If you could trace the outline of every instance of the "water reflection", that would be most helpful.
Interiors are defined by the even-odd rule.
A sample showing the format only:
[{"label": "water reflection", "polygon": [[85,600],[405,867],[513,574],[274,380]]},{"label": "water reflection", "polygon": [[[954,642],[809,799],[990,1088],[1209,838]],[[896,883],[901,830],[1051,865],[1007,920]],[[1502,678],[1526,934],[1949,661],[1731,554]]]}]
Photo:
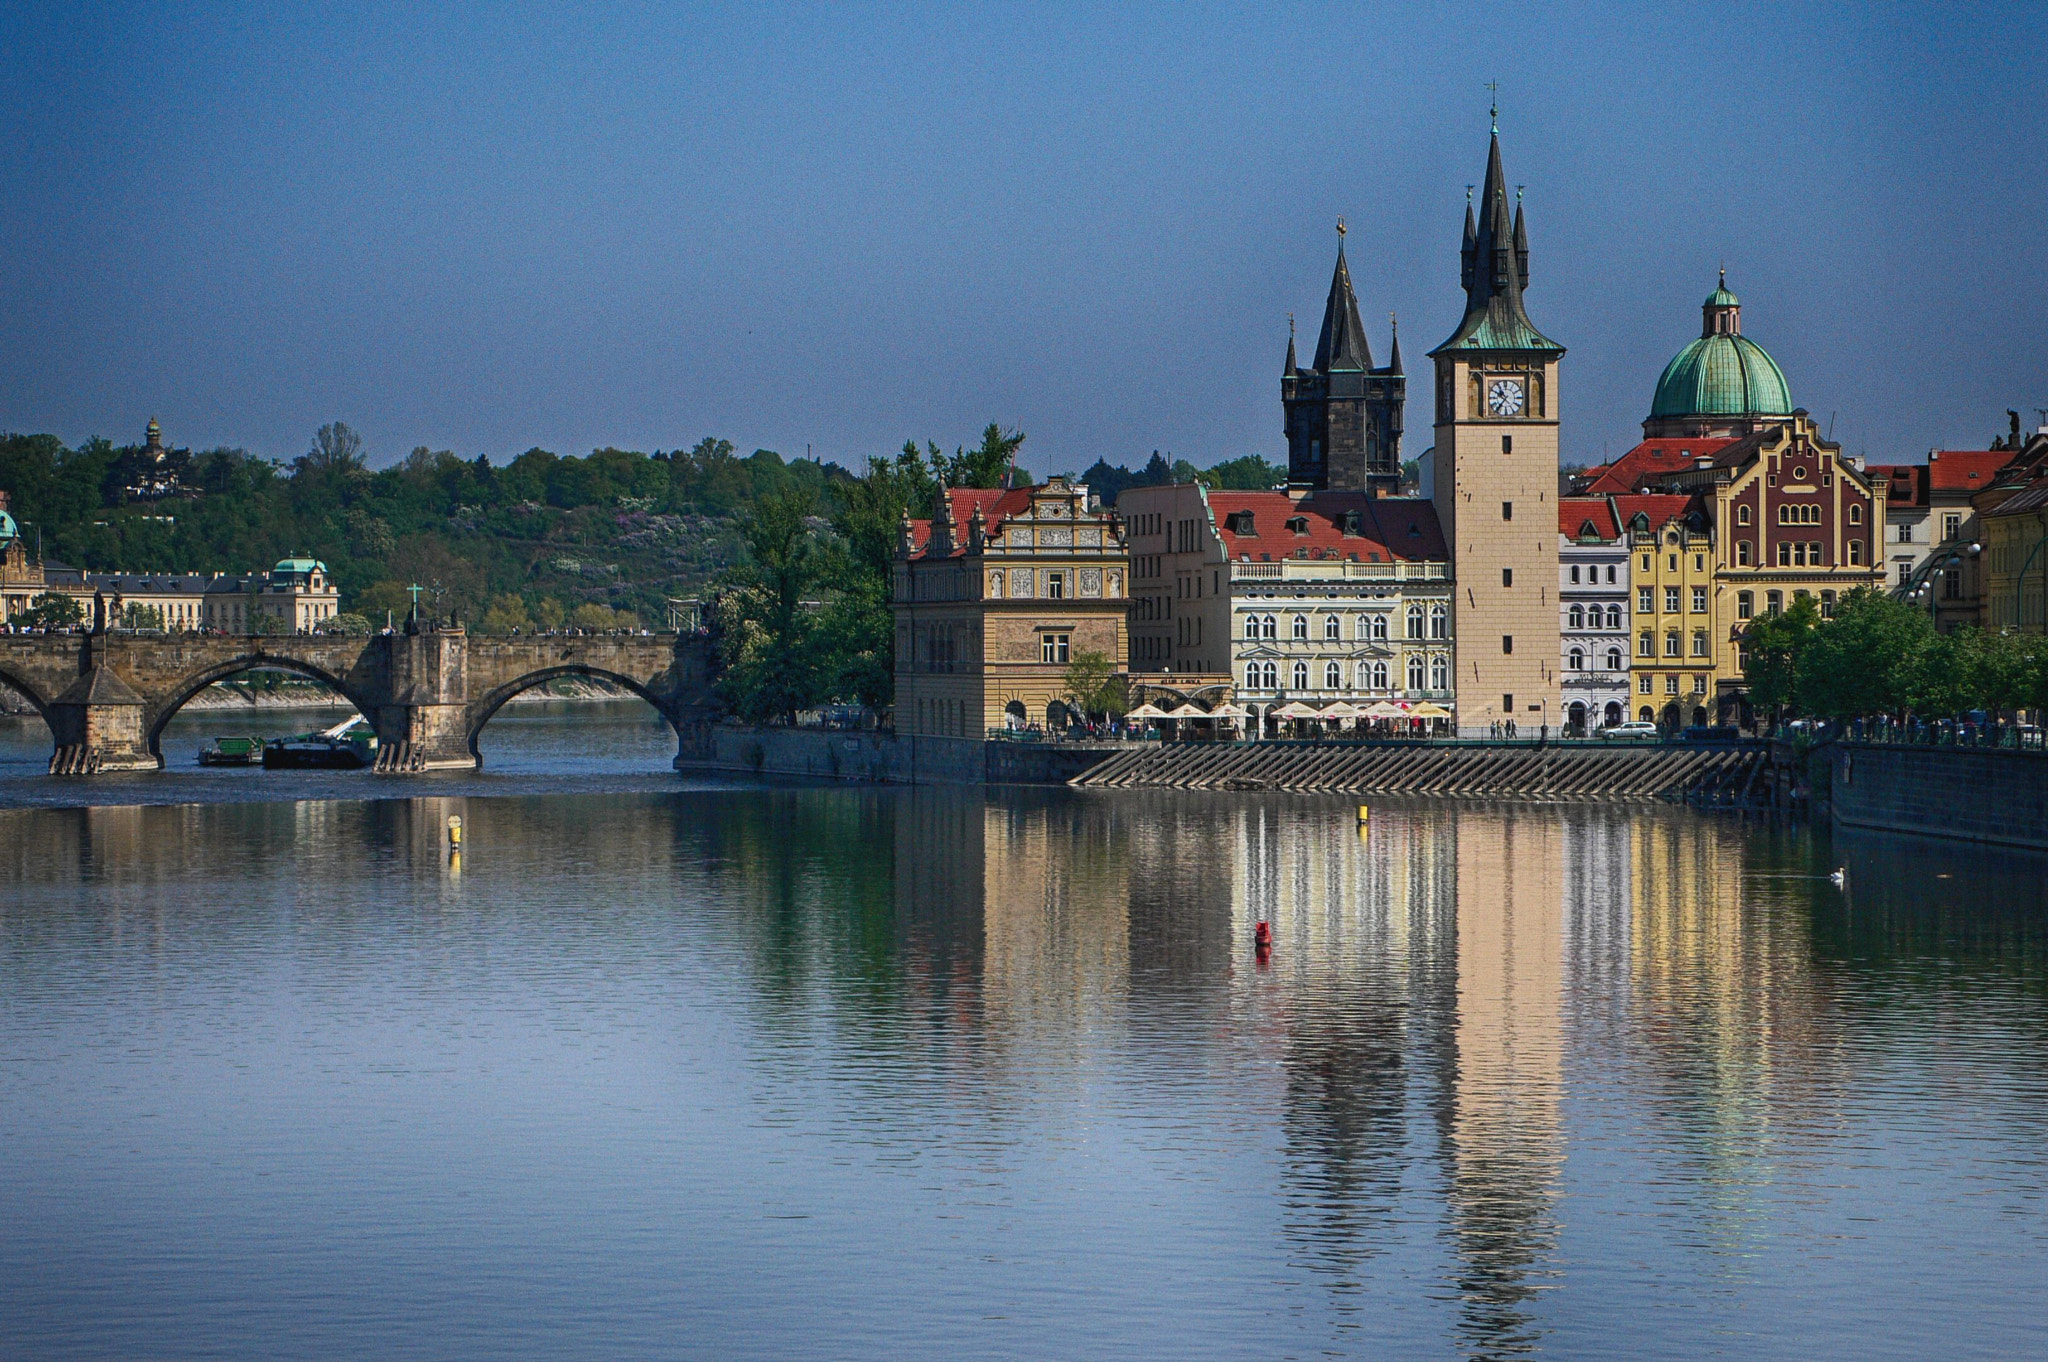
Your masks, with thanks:
[{"label": "water reflection", "polygon": [[[258,1017],[272,1036],[265,1108],[242,1096],[242,1120],[284,1122],[285,1104],[321,1111],[345,1149],[299,1169],[387,1212],[377,1260],[279,1250],[279,1266],[400,1316],[431,1310],[468,1352],[602,1350],[640,1305],[621,1284],[664,1270],[715,1296],[688,1347],[635,1335],[639,1354],[902,1356],[1021,1353],[1560,1355],[1810,1355],[1829,1337],[1861,1333],[1867,1293],[1887,1283],[1910,1319],[1890,1336],[1901,1352],[2016,1342],[2048,1298],[2026,1266],[2044,1238],[2048,918],[2040,860],[1813,837],[1680,811],[1384,803],[1361,830],[1348,802],[1301,798],[817,788],[50,809],[0,813],[0,1047],[10,1066],[0,1210],[40,1252],[32,1289],[21,1246],[0,1246],[0,1310],[40,1343],[136,1352],[114,1319],[152,1317],[165,1352],[238,1351],[206,1309],[60,1313],[53,1302],[133,1287],[121,1264],[187,1245],[200,1272],[239,1244],[205,1178],[118,1244],[39,1199],[54,1175],[148,1182],[162,1145],[131,1138],[147,1114],[195,1100],[194,1059]],[[401,1107],[351,1106],[332,1083],[375,1064],[508,1102],[540,1131],[515,1195],[541,1229],[517,1247],[470,1237],[458,1199],[478,1190]],[[453,1250],[510,1286],[453,1298],[407,1285]],[[193,1122],[172,1146],[185,1169],[232,1165],[236,1127]],[[560,1039],[595,1073],[622,1051],[632,1075],[586,1132],[590,1077],[552,1058]],[[594,1242],[566,1230],[585,1168],[616,1163],[617,1198],[575,1207],[612,1227]],[[302,1295],[245,1266],[244,1322],[301,1309]],[[533,1294],[579,1302],[580,1334],[530,1333]],[[313,1211],[283,1203],[262,1243],[318,1243]],[[312,1350],[365,1350],[364,1315],[336,1312]],[[795,1327],[818,1295],[848,1322],[828,1348]],[[1960,1242],[1982,1249],[1966,1272],[1927,1270],[1923,1255]],[[1276,929],[1270,961],[1251,949],[1259,921]],[[1847,894],[1825,883],[1831,861],[1852,866]],[[289,1170],[290,1139],[264,1145]]]}]

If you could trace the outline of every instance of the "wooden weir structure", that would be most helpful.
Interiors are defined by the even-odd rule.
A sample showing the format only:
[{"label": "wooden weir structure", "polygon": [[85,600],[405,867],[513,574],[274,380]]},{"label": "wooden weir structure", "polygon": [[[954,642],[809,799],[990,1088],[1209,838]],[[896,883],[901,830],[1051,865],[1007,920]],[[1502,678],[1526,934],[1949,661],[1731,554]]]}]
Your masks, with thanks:
[{"label": "wooden weir structure", "polygon": [[1769,761],[1763,744],[1721,746],[1556,744],[1279,742],[1150,744],[1111,756],[1068,782],[1075,787],[1116,789],[1261,790],[1515,799],[1538,801],[1680,801],[1716,805],[1749,804]]}]

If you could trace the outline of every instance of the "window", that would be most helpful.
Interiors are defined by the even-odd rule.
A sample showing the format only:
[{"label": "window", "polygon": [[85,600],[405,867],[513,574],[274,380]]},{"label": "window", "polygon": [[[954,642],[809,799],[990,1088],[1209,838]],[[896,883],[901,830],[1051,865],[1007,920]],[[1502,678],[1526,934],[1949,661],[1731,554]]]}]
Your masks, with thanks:
[{"label": "window", "polygon": [[1324,688],[1330,690],[1337,690],[1342,688],[1342,669],[1340,663],[1331,660],[1325,665]]},{"label": "window", "polygon": [[1751,540],[1740,540],[1737,544],[1737,562],[1739,566],[1751,566],[1753,557]]},{"label": "window", "polygon": [[1512,568],[1502,568],[1503,588],[1511,588],[1513,583],[1513,573]]},{"label": "window", "polygon": [[1423,639],[1423,612],[1420,605],[1412,605],[1408,608],[1406,618],[1407,628],[1406,635],[1409,639],[1418,640]]},{"label": "window", "polygon": [[1681,588],[1677,586],[1665,586],[1664,591],[1664,609],[1666,613],[1678,613],[1681,609]]},{"label": "window", "polygon": [[1641,560],[1640,570],[1645,573],[1650,572],[1652,567],[1651,555],[1645,554]]},{"label": "window", "polygon": [[1695,613],[1705,613],[1708,609],[1708,589],[1704,586],[1693,586],[1691,594],[1691,610]]},{"label": "window", "polygon": [[1639,635],[1637,652],[1639,657],[1649,658],[1655,656],[1654,637],[1650,631],[1644,630]]},{"label": "window", "polygon": [[1379,661],[1372,664],[1372,688],[1380,690],[1387,689],[1389,682],[1388,665],[1383,661]]},{"label": "window", "polygon": [[1325,617],[1323,634],[1324,640],[1335,641],[1341,639],[1341,625],[1338,616],[1332,614]]},{"label": "window", "polygon": [[1705,695],[1707,688],[1707,677],[1705,673],[1695,673],[1692,679],[1692,693],[1696,696]]},{"label": "window", "polygon": [[1368,617],[1371,638],[1377,640],[1385,640],[1388,635],[1388,619],[1386,615],[1380,614],[1375,614]]},{"label": "window", "polygon": [[1679,571],[1679,556],[1674,553],[1667,555],[1667,570],[1673,572]]},{"label": "window", "polygon": [[1897,543],[1913,543],[1913,526],[1911,522],[1900,522],[1897,527]]},{"label": "window", "polygon": [[1700,658],[1708,657],[1708,633],[1704,630],[1694,630],[1692,637],[1692,656]]},{"label": "window", "polygon": [[1502,515],[1503,521],[1512,521],[1513,508],[1511,501],[1503,501],[1502,506]]},{"label": "window", "polygon": [[1829,619],[1833,618],[1836,601],[1836,592],[1832,590],[1823,590],[1820,594],[1820,609],[1822,617]]},{"label": "window", "polygon": [[1787,541],[1780,541],[1777,547],[1777,560],[1779,566],[1790,566],[1792,562],[1792,545]]},{"label": "window", "polygon": [[1613,584],[1617,581],[1616,572],[1616,565],[1609,564],[1606,568],[1605,573],[1605,581],[1609,584]]},{"label": "window", "polygon": [[1853,526],[1860,526],[1863,522],[1863,507],[1859,504],[1852,504],[1848,509],[1848,523]]},{"label": "window", "polygon": [[1430,616],[1430,637],[1434,639],[1444,639],[1448,638],[1447,621],[1447,611],[1441,604],[1431,607]]},{"label": "window", "polygon": [[1572,584],[1579,584],[1581,580],[1581,570],[1580,566],[1575,564],[1570,567],[1570,580]]},{"label": "window", "polygon": [[1667,632],[1665,639],[1665,657],[1676,658],[1682,656],[1682,638],[1677,630]]},{"label": "window", "polygon": [[1070,660],[1071,635],[1066,633],[1041,633],[1041,662],[1049,664],[1067,664]]},{"label": "window", "polygon": [[1677,695],[1679,691],[1679,684],[1680,678],[1677,673],[1666,675],[1664,691],[1668,695]]},{"label": "window", "polygon": [[1584,654],[1582,649],[1575,647],[1568,652],[1567,664],[1570,671],[1584,671]]},{"label": "window", "polygon": [[1065,572],[1054,570],[1046,573],[1046,593],[1048,599],[1062,599],[1065,595]]},{"label": "window", "polygon": [[1291,635],[1294,640],[1303,641],[1309,639],[1308,622],[1305,616],[1298,614],[1293,617]]},{"label": "window", "polygon": [[1944,513],[1943,522],[1943,541],[1951,541],[1957,538],[1961,533],[1962,516],[1960,512]]},{"label": "window", "polygon": [[1623,657],[1621,649],[1617,647],[1610,647],[1606,655],[1607,671],[1618,672],[1623,670]]},{"label": "window", "polygon": [[1618,630],[1623,627],[1621,606],[1617,604],[1610,604],[1607,608],[1607,628]]},{"label": "window", "polygon": [[1752,522],[1752,509],[1747,504],[1737,507],[1737,525],[1742,526],[1749,526]]},{"label": "window", "polygon": [[1439,655],[1431,660],[1430,668],[1432,688],[1440,692],[1448,690],[1450,686],[1449,661],[1447,657]]},{"label": "window", "polygon": [[1291,532],[1299,536],[1305,536],[1308,532],[1308,522],[1306,516],[1293,516],[1286,521],[1286,528]]},{"label": "window", "polygon": [[1575,603],[1568,611],[1568,627],[1574,630],[1584,628],[1584,609]]},{"label": "window", "polygon": [[1265,639],[1276,639],[1277,622],[1275,616],[1268,614],[1263,617],[1261,623],[1261,636]]},{"label": "window", "polygon": [[1309,682],[1309,671],[1307,662],[1297,661],[1292,667],[1292,685],[1295,690],[1307,690]]},{"label": "window", "polygon": [[1260,623],[1257,615],[1248,615],[1245,619],[1245,638],[1255,640],[1260,636],[1259,627]]},{"label": "window", "polygon": [[1646,586],[1638,588],[1637,612],[1646,614],[1654,612],[1654,589]]},{"label": "window", "polygon": [[1704,554],[1695,554],[1694,559],[1694,568],[1695,572],[1699,572],[1704,571]]},{"label": "window", "polygon": [[[1638,692],[1646,695],[1652,693],[1653,685],[1653,677],[1649,674],[1645,673],[1638,676]],[[1647,709],[1644,716],[1647,717]]]},{"label": "window", "polygon": [[1502,698],[1502,713],[1512,715],[1514,711],[1513,694],[1504,694]]},{"label": "window", "polygon": [[1850,565],[1863,565],[1863,549],[1864,541],[1859,538],[1849,539],[1847,544],[1848,550],[1848,561]]},{"label": "window", "polygon": [[1407,667],[1407,687],[1413,691],[1420,691],[1424,689],[1424,660],[1418,655],[1411,655],[1408,660]]},{"label": "window", "polygon": [[1748,590],[1737,593],[1737,618],[1746,620],[1753,617],[1754,611],[1754,594]]},{"label": "window", "polygon": [[1766,593],[1766,615],[1775,616],[1782,612],[1783,604],[1783,596],[1781,591],[1773,590]]},{"label": "window", "polygon": [[1504,635],[1502,639],[1502,651],[1504,655],[1511,655],[1513,652],[1513,635]]}]

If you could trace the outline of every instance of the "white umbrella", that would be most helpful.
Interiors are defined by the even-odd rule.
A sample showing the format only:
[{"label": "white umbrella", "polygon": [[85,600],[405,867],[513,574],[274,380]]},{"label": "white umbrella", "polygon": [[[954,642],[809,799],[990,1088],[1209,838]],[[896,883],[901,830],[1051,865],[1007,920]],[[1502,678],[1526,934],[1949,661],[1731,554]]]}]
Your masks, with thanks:
[{"label": "white umbrella", "polygon": [[1293,701],[1272,712],[1278,717],[1288,719],[1313,718],[1318,717],[1318,711],[1311,707],[1299,701]]},{"label": "white umbrella", "polygon": [[1206,719],[1212,717],[1208,711],[1201,710],[1190,702],[1184,702],[1179,706],[1168,712],[1165,717],[1178,720],[1189,719]]},{"label": "white umbrella", "polygon": [[1407,712],[1397,705],[1384,701],[1374,704],[1362,712],[1364,717],[1375,719],[1389,719],[1407,717]]},{"label": "white umbrella", "polygon": [[1233,703],[1227,702],[1215,707],[1210,713],[1211,717],[1243,717],[1247,712],[1244,708]]},{"label": "white umbrella", "polygon": [[1340,700],[1325,707],[1320,713],[1320,717],[1327,719],[1354,719],[1360,716],[1362,711],[1349,703]]},{"label": "white umbrella", "polygon": [[1145,720],[1168,717],[1166,712],[1148,703],[1144,703],[1127,712],[1125,718],[1132,719]]}]

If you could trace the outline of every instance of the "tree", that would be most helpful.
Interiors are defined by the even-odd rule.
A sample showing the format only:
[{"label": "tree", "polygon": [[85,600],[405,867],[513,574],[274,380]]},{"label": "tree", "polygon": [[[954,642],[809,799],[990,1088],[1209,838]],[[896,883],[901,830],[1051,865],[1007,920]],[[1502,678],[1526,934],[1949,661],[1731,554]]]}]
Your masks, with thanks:
[{"label": "tree", "polygon": [[331,617],[325,624],[323,632],[334,635],[353,636],[362,636],[371,633],[371,623],[364,615],[348,612],[342,612]]},{"label": "tree", "polygon": [[1836,720],[1886,713],[1903,715],[1912,709],[1920,677],[1918,660],[1934,636],[1926,613],[1865,587],[1845,595],[1833,620],[1817,631],[1800,654],[1795,676],[1798,697],[1809,712]]},{"label": "tree", "polygon": [[542,629],[553,629],[561,627],[566,617],[566,613],[560,602],[551,597],[542,597],[537,603],[534,610],[535,621]]},{"label": "tree", "polygon": [[1285,469],[1270,463],[1261,456],[1254,454],[1216,464],[1203,475],[1204,482],[1211,487],[1228,490],[1270,490],[1284,482],[1286,474]]},{"label": "tree", "polygon": [[523,601],[517,595],[505,594],[493,599],[483,615],[480,628],[486,634],[507,634],[530,631],[532,627],[532,620]]},{"label": "tree", "polygon": [[984,429],[981,445],[971,451],[960,447],[944,467],[944,481],[947,486],[969,488],[994,488],[1006,486],[1018,451],[1027,437],[1021,430],[1004,431],[997,422],[992,422]]},{"label": "tree", "polygon": [[1747,655],[1743,674],[1749,688],[1751,703],[1778,718],[1800,704],[1797,680],[1800,659],[1812,641],[1821,619],[1810,597],[1797,597],[1788,611],[1752,620],[1742,636]]},{"label": "tree", "polygon": [[58,629],[77,625],[84,621],[84,609],[73,596],[50,592],[46,592],[36,598],[28,608],[15,616],[15,622],[24,628]]},{"label": "tree", "polygon": [[345,423],[337,421],[321,426],[316,432],[307,453],[294,462],[295,470],[319,477],[345,476],[361,472],[365,465],[364,445],[360,435]]},{"label": "tree", "polygon": [[162,630],[165,626],[163,613],[160,607],[150,606],[132,602],[126,605],[122,613],[121,623],[122,627],[133,630]]},{"label": "tree", "polygon": [[1120,716],[1128,707],[1128,687],[1126,678],[1116,673],[1113,659],[1099,651],[1083,649],[1074,651],[1064,678],[1066,697],[1071,707],[1088,716]]},{"label": "tree", "polygon": [[570,615],[569,622],[575,628],[602,632],[623,627],[630,627],[631,616],[626,616],[623,623],[619,613],[602,604],[586,603],[577,606]]}]

